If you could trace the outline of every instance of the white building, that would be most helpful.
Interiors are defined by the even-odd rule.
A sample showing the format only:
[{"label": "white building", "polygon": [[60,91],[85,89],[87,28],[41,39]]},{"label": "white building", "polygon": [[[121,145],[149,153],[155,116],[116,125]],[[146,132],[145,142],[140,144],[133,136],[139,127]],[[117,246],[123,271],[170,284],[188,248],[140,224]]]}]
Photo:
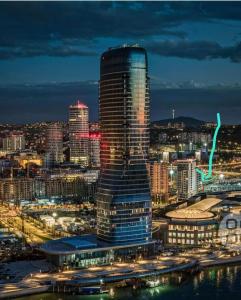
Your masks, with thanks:
[{"label": "white building", "polygon": [[198,179],[196,169],[195,171],[196,165],[196,160],[190,159],[186,159],[188,160],[178,160],[177,163],[177,187],[178,199],[181,200],[185,200],[196,194],[198,191],[198,182],[197,184]]}]

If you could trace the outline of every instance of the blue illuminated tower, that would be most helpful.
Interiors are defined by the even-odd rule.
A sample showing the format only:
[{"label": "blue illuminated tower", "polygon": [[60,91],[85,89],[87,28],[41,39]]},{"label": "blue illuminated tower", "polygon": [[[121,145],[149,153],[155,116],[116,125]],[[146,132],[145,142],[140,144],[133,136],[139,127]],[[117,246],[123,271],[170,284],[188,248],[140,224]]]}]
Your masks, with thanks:
[{"label": "blue illuminated tower", "polygon": [[99,101],[101,136],[101,171],[99,188],[97,198],[97,234],[99,239],[110,243],[117,244],[144,243],[151,240],[151,202],[149,182],[146,166],[146,161],[148,157],[149,145],[149,86],[147,56],[146,52],[143,48],[136,46],[125,46],[110,49],[101,56],[100,77],[100,93]]}]

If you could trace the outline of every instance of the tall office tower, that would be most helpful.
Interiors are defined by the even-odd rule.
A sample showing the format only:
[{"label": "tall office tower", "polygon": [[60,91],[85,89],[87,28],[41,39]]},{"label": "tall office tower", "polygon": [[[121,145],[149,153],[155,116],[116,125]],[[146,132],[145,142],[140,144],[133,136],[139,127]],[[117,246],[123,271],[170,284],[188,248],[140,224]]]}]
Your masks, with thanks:
[{"label": "tall office tower", "polygon": [[63,162],[63,128],[61,124],[57,123],[53,123],[48,126],[47,133],[47,139],[46,160],[46,167],[52,167],[59,163]]},{"label": "tall office tower", "polygon": [[147,168],[150,179],[151,187],[151,194],[155,202],[159,202],[161,200],[167,201],[168,199],[168,165],[165,163],[156,160],[152,160],[147,163]]},{"label": "tall office tower", "polygon": [[88,124],[89,118],[88,107],[84,104],[77,101],[77,103],[69,107],[69,134],[70,156],[70,162],[74,163],[79,164],[84,167],[88,165],[88,160],[89,154],[88,156],[89,136],[89,122]]},{"label": "tall office tower", "polygon": [[151,200],[149,182],[146,166],[146,161],[148,157],[149,145],[149,82],[147,71],[147,57],[145,49],[136,46],[125,46],[117,48],[113,48],[102,54],[101,58],[100,75],[100,94],[99,101],[101,137],[101,171],[99,187],[97,197],[97,234],[99,239],[114,244],[125,244],[148,243],[151,239]]},{"label": "tall office tower", "polygon": [[25,148],[25,138],[23,134],[21,133],[17,133],[11,132],[8,137],[3,138],[3,150],[6,151],[11,151],[24,150]]},{"label": "tall office tower", "polygon": [[194,195],[198,192],[197,181],[197,173],[195,169],[196,167],[196,160],[190,159],[186,159],[188,160],[178,160],[177,163],[177,185],[178,199],[182,200],[186,200],[190,197]]},{"label": "tall office tower", "polygon": [[95,168],[99,168],[100,166],[100,133],[98,132],[90,132],[89,137],[89,163],[91,167]]}]

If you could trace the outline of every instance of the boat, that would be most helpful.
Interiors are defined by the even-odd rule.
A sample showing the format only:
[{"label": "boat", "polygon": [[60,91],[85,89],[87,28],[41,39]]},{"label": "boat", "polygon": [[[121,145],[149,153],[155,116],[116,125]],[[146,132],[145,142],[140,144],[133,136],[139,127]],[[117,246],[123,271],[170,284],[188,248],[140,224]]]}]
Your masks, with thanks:
[{"label": "boat", "polygon": [[158,279],[153,279],[155,280],[147,280],[146,282],[146,286],[151,288],[159,286],[161,283],[162,282]]},{"label": "boat", "polygon": [[81,287],[79,290],[79,294],[84,295],[101,294],[110,292],[108,290],[100,286],[91,286],[89,287]]}]

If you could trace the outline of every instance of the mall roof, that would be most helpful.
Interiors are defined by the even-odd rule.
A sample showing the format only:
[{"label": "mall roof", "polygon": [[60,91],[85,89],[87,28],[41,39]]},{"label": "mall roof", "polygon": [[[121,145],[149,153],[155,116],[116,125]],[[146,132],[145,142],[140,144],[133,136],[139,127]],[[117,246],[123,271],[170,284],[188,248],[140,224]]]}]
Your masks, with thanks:
[{"label": "mall roof", "polygon": [[188,207],[188,208],[193,209],[197,209],[202,211],[206,211],[208,210],[219,203],[223,201],[222,200],[218,198],[213,197],[209,197],[196,203]]},{"label": "mall roof", "polygon": [[199,210],[184,208],[186,209],[180,209],[172,211],[167,213],[166,216],[171,218],[174,219],[180,219],[201,220],[212,219],[214,216],[214,214],[210,212],[203,212]]},{"label": "mall roof", "polygon": [[169,212],[165,215],[173,219],[179,219],[199,220],[207,220],[212,219],[214,218],[214,214],[212,212],[208,211],[214,206],[223,201],[217,198],[206,198],[206,199],[199,201],[199,202],[185,208],[174,210],[170,212]]}]

